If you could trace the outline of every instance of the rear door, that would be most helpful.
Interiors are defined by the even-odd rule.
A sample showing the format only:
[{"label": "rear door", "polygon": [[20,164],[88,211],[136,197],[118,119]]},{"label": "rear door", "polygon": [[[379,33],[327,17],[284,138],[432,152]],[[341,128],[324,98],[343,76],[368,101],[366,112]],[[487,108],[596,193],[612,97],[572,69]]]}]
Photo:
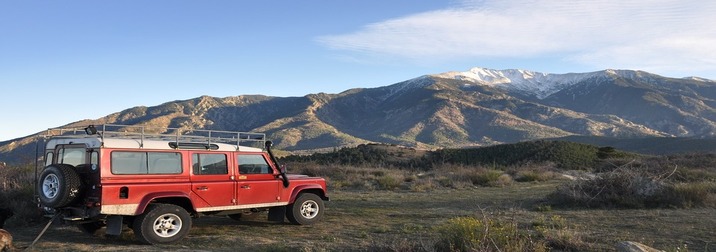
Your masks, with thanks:
[{"label": "rear door", "polygon": [[204,204],[197,204],[201,201],[195,201],[196,206],[199,211],[219,210],[223,207],[231,206],[235,205],[235,183],[232,170],[228,169],[230,156],[225,153],[208,152],[204,153],[200,152],[195,152],[191,155],[192,173],[192,189],[193,193],[203,200]]},{"label": "rear door", "polygon": [[267,207],[279,205],[285,203],[289,200],[279,198],[279,189],[281,182],[276,176],[277,173],[274,170],[268,163],[266,157],[263,153],[242,153],[237,155],[236,160],[238,165],[237,196],[238,204],[244,207]]}]

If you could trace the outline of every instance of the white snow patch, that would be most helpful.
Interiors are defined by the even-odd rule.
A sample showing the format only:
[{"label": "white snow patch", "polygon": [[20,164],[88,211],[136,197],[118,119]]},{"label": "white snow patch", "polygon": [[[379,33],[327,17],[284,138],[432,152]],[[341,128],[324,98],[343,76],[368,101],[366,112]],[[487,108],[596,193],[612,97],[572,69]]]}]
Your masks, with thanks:
[{"label": "white snow patch", "polygon": [[683,79],[699,81],[704,82],[712,82],[710,83],[716,82],[716,81],[709,79],[693,76],[689,76],[691,77],[684,77]]},{"label": "white snow patch", "polygon": [[595,76],[604,75],[604,72],[553,74],[516,69],[498,70],[477,67],[465,72],[450,72],[433,75],[434,77],[447,78],[453,78],[458,80],[467,81],[467,80],[484,85],[509,89],[536,96],[537,98],[542,99],[565,88],[581,81]]}]

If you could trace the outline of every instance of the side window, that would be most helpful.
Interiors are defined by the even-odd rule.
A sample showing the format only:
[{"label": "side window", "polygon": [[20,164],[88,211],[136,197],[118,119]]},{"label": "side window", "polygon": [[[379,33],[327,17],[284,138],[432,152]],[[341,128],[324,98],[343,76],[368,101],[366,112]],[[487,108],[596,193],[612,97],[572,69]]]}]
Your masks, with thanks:
[{"label": "side window", "polygon": [[111,170],[113,174],[178,174],[182,172],[181,161],[181,153],[149,152],[133,152],[113,151],[111,154]]},{"label": "side window", "polygon": [[73,165],[74,166],[86,163],[85,162],[85,156],[86,150],[83,148],[61,148],[58,152],[58,158],[57,163]]},{"label": "side window", "polygon": [[111,153],[111,170],[113,174],[148,174],[146,152],[125,152],[115,151]]},{"label": "side window", "polygon": [[209,175],[228,174],[228,168],[226,155],[222,154],[192,154],[192,162],[193,174],[198,175]]},{"label": "side window", "polygon": [[175,174],[182,173],[181,158],[181,153],[169,153],[157,152],[155,153],[148,153],[148,173],[153,174]]},{"label": "side window", "polygon": [[268,164],[262,155],[257,154],[253,154],[247,155],[241,154],[236,156],[239,164],[239,174],[273,174]]}]

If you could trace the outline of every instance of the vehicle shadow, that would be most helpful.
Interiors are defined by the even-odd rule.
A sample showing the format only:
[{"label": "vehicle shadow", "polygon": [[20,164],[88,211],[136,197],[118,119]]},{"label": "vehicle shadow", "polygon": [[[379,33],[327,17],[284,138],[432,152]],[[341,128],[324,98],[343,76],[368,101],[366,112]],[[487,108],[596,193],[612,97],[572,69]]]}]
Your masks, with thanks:
[{"label": "vehicle shadow", "polygon": [[[96,234],[90,234],[80,231],[78,227],[69,224],[53,223],[46,231],[38,241],[29,251],[45,251],[49,250],[70,251],[80,250],[84,251],[100,249],[105,250],[134,250],[141,251],[189,249],[186,244],[162,245],[157,246],[144,244],[137,240],[131,228],[125,225],[121,235],[117,236],[105,235],[105,228],[99,229]],[[239,221],[234,220],[226,216],[206,216],[192,219],[192,230],[189,235],[200,233],[204,230],[233,229],[257,229],[280,226],[290,226],[289,221],[279,222],[267,221],[267,214],[252,214],[244,217]],[[14,237],[14,243],[18,248],[27,249],[41,232],[45,225],[36,225],[28,227],[8,227]]]},{"label": "vehicle shadow", "polygon": [[228,217],[224,216],[206,216],[198,218],[193,220],[194,226],[239,226],[262,227],[267,227],[279,225],[292,225],[286,220],[283,222],[277,222],[267,221],[267,214],[251,214],[253,215],[244,216],[239,220],[234,220]]}]

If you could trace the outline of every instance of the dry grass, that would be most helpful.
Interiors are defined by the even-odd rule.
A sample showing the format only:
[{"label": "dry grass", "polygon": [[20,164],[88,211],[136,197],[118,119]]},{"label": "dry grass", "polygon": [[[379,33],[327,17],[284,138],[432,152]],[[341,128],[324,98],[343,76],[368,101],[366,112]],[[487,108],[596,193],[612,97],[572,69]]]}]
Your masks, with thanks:
[{"label": "dry grass", "polygon": [[[716,207],[716,182],[705,176],[699,180],[693,179],[688,182],[682,182],[684,177],[673,177],[679,171],[678,166],[673,166],[670,170],[664,166],[653,166],[640,164],[626,163],[605,172],[597,173],[594,178],[586,179],[579,179],[565,183],[559,186],[557,190],[549,196],[550,201],[556,206],[570,206],[596,208],[606,207],[623,208],[638,208],[669,207],[685,208],[698,207]],[[679,173],[684,174],[689,173],[682,171]]]},{"label": "dry grass", "polygon": [[18,225],[40,221],[41,216],[33,199],[34,189],[33,190],[34,170],[30,165],[24,167],[4,167],[0,168],[0,207],[9,208],[14,212],[14,216],[8,220],[6,224],[11,225]]},{"label": "dry grass", "polygon": [[548,247],[545,241],[532,236],[529,229],[521,229],[516,221],[506,221],[498,219],[494,219],[484,216],[480,219],[473,217],[458,217],[450,219],[445,223],[434,229],[440,235],[433,248],[439,251],[547,251]]},{"label": "dry grass", "polygon": [[[666,250],[688,247],[692,252],[716,248],[716,217],[716,209],[702,206],[700,199],[713,199],[716,189],[712,180],[713,171],[706,169],[679,169],[670,176],[659,170],[656,174],[668,180],[673,189],[667,198],[683,202],[685,208],[629,209],[614,209],[556,208],[544,199],[568,181],[555,179],[559,176],[550,164],[497,169],[490,167],[445,166],[426,171],[391,169],[370,167],[320,166],[308,164],[292,164],[290,172],[326,177],[329,182],[329,194],[331,201],[326,203],[327,210],[324,221],[312,226],[299,226],[266,222],[266,214],[247,216],[243,222],[236,222],[225,217],[214,216],[196,219],[189,236],[177,244],[158,246],[142,245],[135,241],[131,230],[127,229],[120,238],[110,239],[101,235],[93,237],[83,234],[74,227],[57,225],[50,229],[35,249],[36,251],[195,250],[226,251],[240,250],[259,251],[441,251],[447,249],[458,250],[457,242],[449,242],[450,238],[441,235],[454,228],[459,231],[462,225],[469,227],[462,234],[469,235],[470,230],[487,227],[495,233],[479,233],[483,237],[498,236],[487,239],[493,246],[498,243],[497,237],[512,235],[513,239],[507,239],[498,248],[503,251],[526,248],[530,250],[551,249],[589,251],[611,250],[618,241],[632,240]],[[34,209],[31,199],[32,191],[27,182],[32,180],[32,173],[28,168],[2,169],[2,202],[18,209]],[[12,217],[5,227],[14,234],[16,243],[21,247],[28,246],[43,226]],[[464,248],[482,250],[485,242],[477,242]],[[645,167],[653,170],[653,166],[632,163],[633,167]],[[619,169],[604,169],[605,175]]]},{"label": "dry grass", "polygon": [[[456,189],[438,189],[427,192],[397,191],[335,191],[330,194],[331,201],[327,202],[326,220],[312,226],[300,226],[267,222],[265,214],[249,215],[244,222],[236,222],[224,217],[208,217],[197,219],[188,237],[177,244],[159,246],[139,245],[128,229],[120,239],[109,239],[101,236],[91,237],[82,233],[73,227],[58,226],[51,228],[35,249],[39,251],[50,250],[60,251],[167,250],[193,250],[232,251],[237,249],[252,251],[437,251],[441,235],[435,231],[455,218],[472,217],[481,221],[487,219],[500,222],[504,226],[511,226],[515,231],[529,234],[533,241],[541,241],[551,248],[578,248],[582,251],[598,251],[611,250],[618,241],[629,240],[641,242],[661,249],[670,250],[687,244],[690,251],[702,251],[716,243],[716,218],[716,209],[709,208],[687,209],[620,210],[602,210],[560,209],[543,212],[531,210],[560,183],[558,181],[540,183],[519,183],[504,187],[479,187]],[[10,226],[16,241],[22,247],[27,246],[42,227],[19,228]]]}]

